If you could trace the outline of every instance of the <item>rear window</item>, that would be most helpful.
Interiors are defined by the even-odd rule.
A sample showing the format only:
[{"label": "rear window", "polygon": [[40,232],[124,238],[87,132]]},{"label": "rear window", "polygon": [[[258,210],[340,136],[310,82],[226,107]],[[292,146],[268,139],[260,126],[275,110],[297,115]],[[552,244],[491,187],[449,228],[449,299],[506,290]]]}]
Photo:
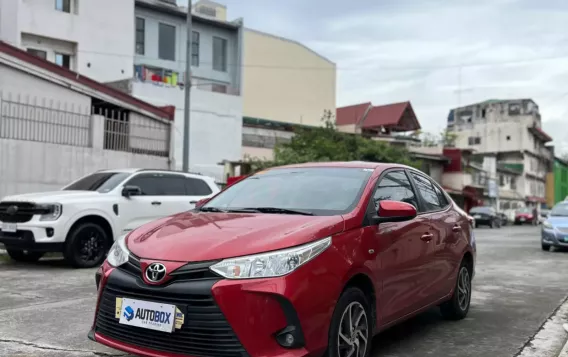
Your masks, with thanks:
[{"label": "rear window", "polygon": [[495,212],[495,210],[491,207],[475,207],[470,210],[470,213],[478,213],[491,214]]}]

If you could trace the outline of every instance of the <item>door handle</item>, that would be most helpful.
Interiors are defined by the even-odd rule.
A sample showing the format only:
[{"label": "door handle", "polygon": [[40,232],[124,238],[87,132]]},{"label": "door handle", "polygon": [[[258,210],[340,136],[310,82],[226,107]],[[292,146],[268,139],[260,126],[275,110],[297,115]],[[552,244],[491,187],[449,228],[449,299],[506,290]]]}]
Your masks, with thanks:
[{"label": "door handle", "polygon": [[423,235],[422,235],[420,239],[426,242],[430,242],[432,240],[433,236],[433,234],[431,233],[427,233]]},{"label": "door handle", "polygon": [[150,204],[155,205],[161,205],[161,202],[157,201],[154,201]]},{"label": "door handle", "polygon": [[462,227],[459,225],[455,225],[452,229],[453,232],[458,232],[462,230]]}]

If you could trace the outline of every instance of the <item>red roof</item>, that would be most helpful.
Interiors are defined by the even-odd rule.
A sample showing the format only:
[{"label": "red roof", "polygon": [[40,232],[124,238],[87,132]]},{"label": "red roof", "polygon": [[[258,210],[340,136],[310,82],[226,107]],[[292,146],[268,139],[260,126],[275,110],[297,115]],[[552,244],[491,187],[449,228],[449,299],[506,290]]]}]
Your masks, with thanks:
[{"label": "red roof", "polygon": [[75,72],[26,52],[5,42],[0,41],[0,52],[7,54],[20,60],[49,71],[67,79],[83,85],[110,96],[114,98],[137,107],[160,117],[174,120],[175,111],[168,107],[160,108],[138,99],[130,95]]},{"label": "red roof", "polygon": [[337,109],[336,120],[336,125],[362,124],[362,128],[393,127],[407,127],[408,131],[420,129],[420,125],[412,108],[411,104],[408,102],[397,103],[378,106],[374,106],[370,103],[365,103],[339,108]]},{"label": "red roof", "polygon": [[336,114],[336,125],[342,125],[357,124],[361,121],[366,111],[373,105],[369,102],[338,108],[337,107]]}]

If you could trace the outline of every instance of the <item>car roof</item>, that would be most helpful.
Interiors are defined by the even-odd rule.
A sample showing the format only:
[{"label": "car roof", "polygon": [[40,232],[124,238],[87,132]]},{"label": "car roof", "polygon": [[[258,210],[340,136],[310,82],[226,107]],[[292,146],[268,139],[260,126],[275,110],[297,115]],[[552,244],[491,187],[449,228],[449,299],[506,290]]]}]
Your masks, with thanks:
[{"label": "car roof", "polygon": [[408,166],[399,164],[387,163],[370,162],[362,161],[353,161],[339,162],[335,161],[333,162],[312,162],[297,164],[292,164],[283,166],[273,167],[273,169],[284,168],[306,168],[315,167],[313,168],[321,167],[358,168],[373,169],[382,168],[382,169],[394,167],[409,168]]},{"label": "car roof", "polygon": [[124,168],[120,169],[103,169],[96,172],[109,173],[125,173],[132,174],[140,172],[156,172],[171,173],[182,174],[189,177],[197,177],[211,180],[215,181],[214,177],[207,176],[199,173],[179,171],[164,169],[156,169],[134,168]]}]

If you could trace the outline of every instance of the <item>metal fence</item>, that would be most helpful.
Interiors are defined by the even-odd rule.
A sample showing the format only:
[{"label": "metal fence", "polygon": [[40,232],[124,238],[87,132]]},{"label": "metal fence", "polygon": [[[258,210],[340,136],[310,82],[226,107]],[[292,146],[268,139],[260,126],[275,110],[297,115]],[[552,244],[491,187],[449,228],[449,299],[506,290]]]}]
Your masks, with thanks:
[{"label": "metal fence", "polygon": [[[107,150],[119,151],[163,157],[168,157],[170,152],[170,135],[171,123],[162,121],[113,105],[99,101],[94,102],[92,107],[90,97],[79,98],[84,104],[80,105],[35,98],[27,96],[4,94],[0,92],[0,139],[12,139],[82,147],[101,146],[92,140],[102,140],[102,147]],[[93,133],[93,120],[104,120],[104,125],[101,134]]]},{"label": "metal fence", "polygon": [[86,147],[90,147],[91,116],[89,106],[69,105],[56,101],[20,96],[4,95],[0,92],[0,138],[21,140]]}]

